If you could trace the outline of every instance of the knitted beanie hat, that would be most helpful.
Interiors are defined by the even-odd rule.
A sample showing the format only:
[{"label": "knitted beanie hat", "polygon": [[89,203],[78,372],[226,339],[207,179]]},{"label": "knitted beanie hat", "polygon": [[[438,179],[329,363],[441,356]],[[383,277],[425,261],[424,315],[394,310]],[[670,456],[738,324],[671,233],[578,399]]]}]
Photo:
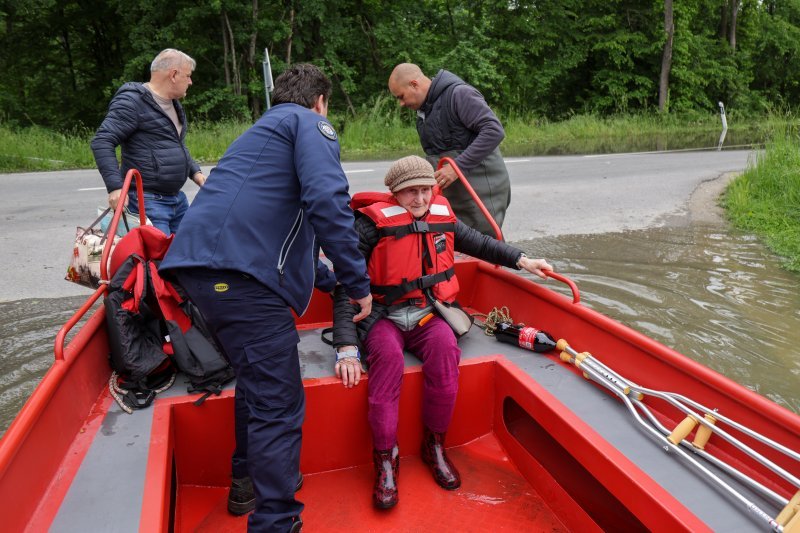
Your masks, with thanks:
[{"label": "knitted beanie hat", "polygon": [[385,177],[384,183],[392,193],[413,186],[437,186],[432,166],[424,159],[415,155],[411,155],[400,159],[394,162],[390,167]]}]

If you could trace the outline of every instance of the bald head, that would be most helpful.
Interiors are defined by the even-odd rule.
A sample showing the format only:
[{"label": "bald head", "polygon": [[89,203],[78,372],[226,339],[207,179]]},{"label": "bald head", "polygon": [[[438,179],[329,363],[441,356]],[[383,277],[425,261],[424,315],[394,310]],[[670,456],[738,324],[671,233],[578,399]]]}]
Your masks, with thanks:
[{"label": "bald head", "polygon": [[394,68],[389,79],[389,83],[395,82],[398,83],[406,83],[413,79],[418,79],[425,76],[419,66],[411,63],[401,63]]},{"label": "bald head", "polygon": [[420,108],[425,101],[431,84],[431,80],[425,76],[418,65],[410,63],[401,63],[394,68],[388,80],[388,87],[393,96],[396,98],[401,106],[416,110]]}]

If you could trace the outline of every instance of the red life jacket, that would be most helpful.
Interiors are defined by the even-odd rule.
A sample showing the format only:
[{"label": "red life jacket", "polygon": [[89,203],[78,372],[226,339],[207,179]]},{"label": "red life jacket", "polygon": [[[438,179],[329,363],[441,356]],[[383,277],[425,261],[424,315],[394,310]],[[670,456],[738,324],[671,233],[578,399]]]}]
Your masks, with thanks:
[{"label": "red life jacket", "polygon": [[353,197],[352,206],[375,222],[379,235],[379,240],[370,257],[367,270],[371,280],[371,291],[376,301],[388,305],[409,301],[420,307],[425,305],[425,291],[430,290],[439,301],[453,302],[459,290],[454,268],[454,234],[456,218],[446,198],[441,195],[433,195],[428,213],[418,221],[388,193],[360,193]]},{"label": "red life jacket", "polygon": [[[111,278],[105,302],[109,341],[111,366],[127,383],[126,388],[133,392],[151,391],[148,385],[152,377],[175,364],[189,379],[188,392],[202,391],[218,394],[224,384],[233,379],[233,370],[212,341],[200,315],[192,303],[182,298],[173,285],[159,276],[157,265],[167,251],[172,239],[151,226],[142,226],[133,229],[121,239],[114,250],[110,264]],[[155,395],[149,393],[145,395],[126,396],[122,400],[132,409],[146,407]],[[147,398],[143,402],[136,398]]]}]

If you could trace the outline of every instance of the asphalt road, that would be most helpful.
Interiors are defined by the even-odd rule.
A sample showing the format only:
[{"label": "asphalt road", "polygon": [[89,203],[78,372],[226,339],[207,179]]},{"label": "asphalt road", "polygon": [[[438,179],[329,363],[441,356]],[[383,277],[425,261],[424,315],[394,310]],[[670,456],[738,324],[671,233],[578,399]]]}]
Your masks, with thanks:
[{"label": "asphalt road", "polygon": [[[512,242],[560,235],[604,233],[686,223],[690,198],[699,185],[729,173],[743,170],[754,153],[749,151],[651,153],[515,158],[506,158],[512,181],[512,202],[503,228],[507,240]],[[106,195],[99,173],[95,169],[55,172],[0,174],[0,263],[4,272],[0,286],[0,302],[31,298],[50,298],[89,294],[90,290],[63,280],[77,227],[89,224],[96,216],[97,207],[106,205]],[[351,192],[385,189],[382,180],[390,161],[347,163],[343,165],[351,185]],[[189,181],[184,189],[191,200],[198,188]]]}]

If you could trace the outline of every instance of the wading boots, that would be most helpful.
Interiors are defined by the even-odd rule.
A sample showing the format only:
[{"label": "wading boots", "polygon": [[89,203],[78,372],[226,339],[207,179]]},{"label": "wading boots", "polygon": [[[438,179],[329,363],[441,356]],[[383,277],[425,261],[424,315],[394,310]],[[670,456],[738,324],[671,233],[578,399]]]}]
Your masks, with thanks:
[{"label": "wading boots", "polygon": [[398,487],[397,487],[399,472],[399,450],[397,444],[393,448],[386,450],[373,450],[373,459],[376,478],[373,493],[373,500],[374,506],[380,509],[388,509],[396,505],[398,501]]},{"label": "wading boots", "polygon": [[434,433],[425,426],[421,451],[421,458],[423,462],[429,466],[433,474],[434,479],[438,485],[445,489],[452,490],[459,488],[461,484],[460,476],[456,468],[446,455],[444,445],[445,433]]}]

